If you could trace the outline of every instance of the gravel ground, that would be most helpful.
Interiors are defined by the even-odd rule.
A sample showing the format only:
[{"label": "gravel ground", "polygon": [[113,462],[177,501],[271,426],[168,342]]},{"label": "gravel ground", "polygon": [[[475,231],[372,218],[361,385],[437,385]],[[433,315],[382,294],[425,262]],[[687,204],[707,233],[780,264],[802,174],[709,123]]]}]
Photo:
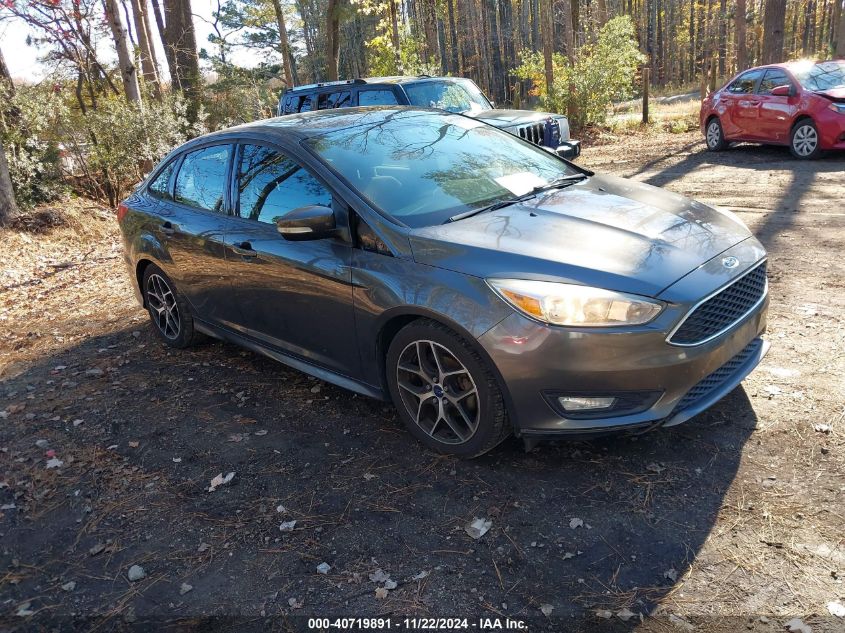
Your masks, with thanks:
[{"label": "gravel ground", "polygon": [[[770,353],[757,371],[718,406],[683,425],[641,436],[543,444],[528,454],[516,439],[469,463],[427,453],[404,431],[390,406],[334,387],[230,345],[212,342],[180,352],[159,345],[132,294],[122,263],[116,225],[110,213],[79,200],[61,206],[61,228],[0,231],[4,254],[0,289],[0,628],[112,630],[131,627],[218,630],[306,630],[305,616],[381,616],[394,618],[434,616],[467,617],[470,630],[484,617],[522,619],[531,630],[783,631],[794,617],[815,631],[845,631],[845,620],[829,613],[845,601],[845,378],[845,178],[845,156],[799,164],[784,149],[741,146],[720,154],[706,153],[697,133],[603,139],[580,159],[585,166],[655,184],[736,211],[771,251]],[[489,531],[476,541],[464,529],[475,518],[491,520]],[[212,478],[233,474],[232,479],[213,488]]]}]

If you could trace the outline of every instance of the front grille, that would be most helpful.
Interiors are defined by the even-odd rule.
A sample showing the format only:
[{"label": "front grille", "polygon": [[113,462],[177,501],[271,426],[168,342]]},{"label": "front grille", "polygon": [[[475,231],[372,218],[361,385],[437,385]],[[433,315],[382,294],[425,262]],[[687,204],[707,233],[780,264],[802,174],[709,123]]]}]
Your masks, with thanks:
[{"label": "front grille", "polygon": [[533,124],[525,125],[518,128],[518,133],[521,138],[537,145],[542,145],[543,141],[545,124],[542,122]]},{"label": "front grille", "polygon": [[680,326],[669,338],[668,342],[677,345],[696,345],[715,337],[745,317],[763,297],[766,291],[767,278],[766,261],[738,279],[729,286],[696,307],[690,312]]},{"label": "front grille", "polygon": [[675,406],[672,414],[685,410],[708,396],[730,379],[751,356],[758,352],[763,344],[763,339],[756,338],[745,348],[721,367],[697,383]]}]

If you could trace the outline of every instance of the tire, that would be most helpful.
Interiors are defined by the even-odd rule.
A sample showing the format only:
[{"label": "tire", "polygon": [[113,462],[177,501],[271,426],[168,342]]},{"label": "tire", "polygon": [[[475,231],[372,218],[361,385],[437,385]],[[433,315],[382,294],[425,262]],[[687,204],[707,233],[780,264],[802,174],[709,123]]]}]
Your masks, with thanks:
[{"label": "tire", "polygon": [[725,139],[721,123],[717,117],[712,117],[707,123],[705,129],[705,141],[709,151],[722,151],[728,148],[729,144]]},{"label": "tire", "polygon": [[810,160],[817,159],[822,153],[820,140],[817,128],[814,122],[810,118],[805,118],[800,120],[793,126],[790,137],[790,151],[795,158],[803,160]]},{"label": "tire", "polygon": [[[434,451],[466,458],[476,457],[491,450],[510,435],[511,430],[501,390],[494,375],[484,360],[465,340],[443,325],[426,319],[411,322],[396,334],[389,347],[386,359],[387,382],[392,399],[404,424],[414,437]],[[435,364],[434,353],[438,354]]]},{"label": "tire", "polygon": [[188,303],[183,296],[179,293],[171,280],[159,267],[153,264],[149,264],[144,271],[141,290],[144,296],[144,300],[155,332],[164,343],[173,348],[187,348],[200,340],[201,336],[194,328],[194,323]]}]

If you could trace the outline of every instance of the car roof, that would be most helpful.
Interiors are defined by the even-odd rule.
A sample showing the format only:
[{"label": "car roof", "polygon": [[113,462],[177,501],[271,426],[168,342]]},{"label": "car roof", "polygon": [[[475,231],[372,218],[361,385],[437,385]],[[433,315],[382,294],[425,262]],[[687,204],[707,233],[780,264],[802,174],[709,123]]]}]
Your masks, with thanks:
[{"label": "car roof", "polygon": [[325,133],[360,125],[364,123],[377,123],[388,119],[398,113],[425,113],[440,116],[460,116],[455,114],[437,109],[393,105],[389,106],[369,106],[321,110],[263,119],[210,133],[196,138],[181,147],[185,148],[211,140],[245,134],[266,135],[268,138],[281,135],[294,140],[302,140]]}]

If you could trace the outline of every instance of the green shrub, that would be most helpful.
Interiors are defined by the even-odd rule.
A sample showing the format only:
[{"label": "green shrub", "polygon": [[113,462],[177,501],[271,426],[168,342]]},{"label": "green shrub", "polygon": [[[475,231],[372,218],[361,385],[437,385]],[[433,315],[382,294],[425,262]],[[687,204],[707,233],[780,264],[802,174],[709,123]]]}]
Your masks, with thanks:
[{"label": "green shrub", "polygon": [[76,178],[78,184],[89,194],[106,199],[113,205],[128,194],[129,190],[165,155],[175,146],[205,131],[202,121],[192,125],[188,122],[186,101],[168,94],[162,102],[148,101],[143,108],[127,102],[120,96],[101,98],[96,109],[66,119],[59,133],[72,156],[77,171]]},{"label": "green shrub", "polygon": [[18,205],[22,208],[29,208],[37,204],[51,201],[63,195],[67,189],[63,184],[60,166],[60,148],[53,131],[67,113],[67,109],[59,93],[52,84],[45,84],[20,86],[13,95],[7,86],[0,85],[0,103],[4,104],[0,110],[0,131],[7,154],[11,179]]},{"label": "green shrub", "polygon": [[629,16],[620,16],[612,19],[603,26],[595,43],[587,43],[578,49],[574,67],[565,56],[556,53],[553,57],[553,82],[551,94],[547,92],[546,87],[543,55],[538,52],[523,52],[520,65],[514,71],[519,78],[532,80],[535,93],[541,97],[543,107],[552,111],[569,114],[571,128],[579,129],[587,125],[600,125],[605,123],[609,108],[614,101],[628,99],[634,96],[637,69],[646,59],[637,48],[635,27]]}]

